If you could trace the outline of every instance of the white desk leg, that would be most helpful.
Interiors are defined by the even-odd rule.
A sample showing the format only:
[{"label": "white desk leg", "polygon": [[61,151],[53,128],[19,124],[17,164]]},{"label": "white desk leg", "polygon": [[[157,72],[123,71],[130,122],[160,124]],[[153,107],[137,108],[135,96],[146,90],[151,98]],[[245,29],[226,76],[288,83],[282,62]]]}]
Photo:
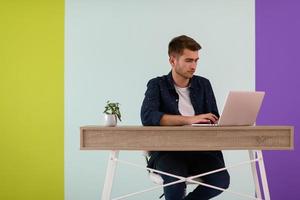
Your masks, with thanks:
[{"label": "white desk leg", "polygon": [[261,150],[258,150],[257,153],[258,158],[260,158],[260,160],[258,162],[261,178],[262,184],[264,195],[264,199],[266,200],[270,200],[270,197],[268,185],[266,173],[264,164],[263,155]]},{"label": "white desk leg", "polygon": [[[256,162],[252,162],[251,165],[253,178],[255,186],[256,198],[262,199],[260,187],[259,182],[257,170],[256,166]],[[250,160],[254,160],[256,158],[255,151],[253,150],[248,150],[249,154]]]},{"label": "white desk leg", "polygon": [[119,151],[111,151],[110,154],[107,167],[106,175],[103,189],[102,193],[102,197],[101,200],[110,200],[111,196],[111,193],[115,171],[117,165],[117,161],[114,160],[117,159],[119,154]]}]

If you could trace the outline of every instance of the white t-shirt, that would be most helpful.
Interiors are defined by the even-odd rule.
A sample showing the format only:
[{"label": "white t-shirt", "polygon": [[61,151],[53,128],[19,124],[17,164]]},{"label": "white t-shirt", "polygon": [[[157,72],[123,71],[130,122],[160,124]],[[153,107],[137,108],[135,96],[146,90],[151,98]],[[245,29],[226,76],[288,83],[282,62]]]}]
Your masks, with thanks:
[{"label": "white t-shirt", "polygon": [[195,114],[195,112],[191,102],[190,95],[189,87],[182,88],[175,85],[175,89],[179,96],[178,109],[182,116],[194,116]]}]

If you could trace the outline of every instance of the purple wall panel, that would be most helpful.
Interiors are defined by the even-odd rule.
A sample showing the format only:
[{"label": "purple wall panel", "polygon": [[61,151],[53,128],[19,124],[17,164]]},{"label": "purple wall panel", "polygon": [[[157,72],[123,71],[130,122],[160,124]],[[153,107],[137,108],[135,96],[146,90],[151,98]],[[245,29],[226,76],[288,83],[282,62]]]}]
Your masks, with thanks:
[{"label": "purple wall panel", "polygon": [[298,134],[300,129],[300,0],[256,0],[256,83],[256,90],[261,90],[266,91],[266,95],[257,123],[263,125],[291,125],[295,126],[295,149],[292,151],[264,151],[264,155],[269,184],[271,196],[271,199],[276,200],[288,199],[286,200],[300,199],[300,143]]}]

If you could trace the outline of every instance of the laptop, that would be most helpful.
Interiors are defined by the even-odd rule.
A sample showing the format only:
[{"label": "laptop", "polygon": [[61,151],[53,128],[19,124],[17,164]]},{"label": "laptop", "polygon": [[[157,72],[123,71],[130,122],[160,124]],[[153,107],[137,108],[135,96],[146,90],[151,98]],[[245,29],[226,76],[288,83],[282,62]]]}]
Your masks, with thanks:
[{"label": "laptop", "polygon": [[222,113],[218,121],[218,123],[214,124],[192,124],[192,126],[250,126],[255,125],[256,119],[260,109],[265,93],[266,92],[258,91],[253,92],[251,91],[230,91],[227,97],[225,105]]}]

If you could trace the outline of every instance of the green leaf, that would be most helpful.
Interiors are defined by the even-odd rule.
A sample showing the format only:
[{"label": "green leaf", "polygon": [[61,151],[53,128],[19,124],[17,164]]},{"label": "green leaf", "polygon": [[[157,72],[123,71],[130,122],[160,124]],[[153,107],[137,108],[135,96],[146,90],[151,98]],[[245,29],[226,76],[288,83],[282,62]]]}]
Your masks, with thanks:
[{"label": "green leaf", "polygon": [[115,114],[120,121],[121,121],[121,113],[119,109],[120,104],[117,102],[113,103],[115,102],[110,102],[109,100],[105,103],[108,105],[106,105],[103,113],[108,114]]}]

